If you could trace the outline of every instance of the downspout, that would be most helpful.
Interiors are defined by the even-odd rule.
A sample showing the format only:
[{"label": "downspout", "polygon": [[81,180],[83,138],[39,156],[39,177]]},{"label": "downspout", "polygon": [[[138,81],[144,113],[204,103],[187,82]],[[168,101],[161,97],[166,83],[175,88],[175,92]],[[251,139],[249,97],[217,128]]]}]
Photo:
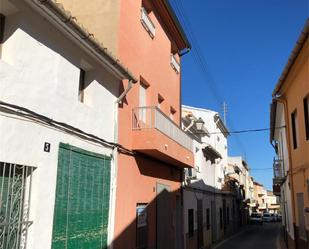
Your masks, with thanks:
[{"label": "downspout", "polygon": [[289,134],[290,128],[288,120],[288,108],[287,101],[279,96],[274,98],[276,99],[275,100],[283,104],[284,108],[285,119],[286,125],[286,131],[287,143],[289,158],[288,157],[289,165],[289,179],[291,184],[292,202],[293,206],[292,204],[293,221],[294,225],[293,229],[294,241],[296,247],[295,232],[296,215],[295,212],[295,201],[294,190],[293,171],[291,155],[291,143]]},{"label": "downspout", "polygon": [[[114,146],[112,154],[114,165],[112,175],[111,199],[110,210],[111,214],[109,218],[110,229],[108,233],[109,237],[108,239],[109,249],[113,249],[113,243],[115,226],[116,196],[117,183],[118,169],[118,148]],[[134,83],[138,82],[134,80],[129,80],[128,86],[116,100],[114,104],[114,143],[118,143],[118,117],[119,119],[118,110],[118,106],[133,87],[133,83]]]}]

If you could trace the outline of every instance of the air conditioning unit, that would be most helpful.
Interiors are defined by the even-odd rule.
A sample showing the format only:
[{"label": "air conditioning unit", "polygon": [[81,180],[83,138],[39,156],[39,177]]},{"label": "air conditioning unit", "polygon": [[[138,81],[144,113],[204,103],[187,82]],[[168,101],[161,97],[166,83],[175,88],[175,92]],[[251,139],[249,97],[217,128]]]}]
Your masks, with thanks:
[{"label": "air conditioning unit", "polygon": [[196,169],[192,168],[187,168],[186,171],[186,179],[188,180],[192,180],[197,178],[196,171]]}]

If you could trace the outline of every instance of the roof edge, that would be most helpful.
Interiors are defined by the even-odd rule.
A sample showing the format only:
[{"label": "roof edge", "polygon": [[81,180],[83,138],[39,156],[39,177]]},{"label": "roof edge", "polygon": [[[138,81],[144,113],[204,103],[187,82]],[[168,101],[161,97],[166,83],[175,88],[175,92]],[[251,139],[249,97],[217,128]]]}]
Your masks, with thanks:
[{"label": "roof edge", "polygon": [[58,3],[54,0],[27,0],[27,2],[34,5],[46,14],[52,21],[56,22],[61,25],[65,32],[70,32],[72,36],[83,41],[80,45],[100,59],[101,62],[112,71],[120,78],[129,80],[135,83],[138,82],[137,78],[126,67],[101,43],[79,23],[77,21],[76,17],[72,16],[70,12],[66,11],[62,5]]}]

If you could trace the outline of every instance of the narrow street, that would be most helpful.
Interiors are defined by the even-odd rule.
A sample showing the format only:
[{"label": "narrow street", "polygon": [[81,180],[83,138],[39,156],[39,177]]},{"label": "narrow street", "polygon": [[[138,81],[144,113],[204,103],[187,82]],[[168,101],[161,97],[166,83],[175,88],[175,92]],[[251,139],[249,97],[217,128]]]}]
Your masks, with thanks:
[{"label": "narrow street", "polygon": [[248,226],[245,231],[244,231],[232,238],[227,240],[221,244],[214,248],[217,249],[273,249],[281,249],[279,245],[280,225],[279,223],[265,223],[262,225],[254,225]]}]

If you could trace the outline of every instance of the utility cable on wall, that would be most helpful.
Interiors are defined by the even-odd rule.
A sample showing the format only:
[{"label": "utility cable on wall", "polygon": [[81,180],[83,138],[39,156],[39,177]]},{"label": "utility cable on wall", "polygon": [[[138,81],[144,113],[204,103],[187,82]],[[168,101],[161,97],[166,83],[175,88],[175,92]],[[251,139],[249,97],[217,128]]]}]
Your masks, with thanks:
[{"label": "utility cable on wall", "polygon": [[111,142],[92,134],[83,131],[66,123],[57,121],[35,112],[26,108],[16,105],[0,101],[0,110],[9,114],[13,114],[15,115],[40,124],[49,126],[58,130],[71,134],[78,136],[86,140],[100,144],[107,147],[113,148],[117,147],[121,153],[133,155],[135,153],[130,150],[117,143]]}]

